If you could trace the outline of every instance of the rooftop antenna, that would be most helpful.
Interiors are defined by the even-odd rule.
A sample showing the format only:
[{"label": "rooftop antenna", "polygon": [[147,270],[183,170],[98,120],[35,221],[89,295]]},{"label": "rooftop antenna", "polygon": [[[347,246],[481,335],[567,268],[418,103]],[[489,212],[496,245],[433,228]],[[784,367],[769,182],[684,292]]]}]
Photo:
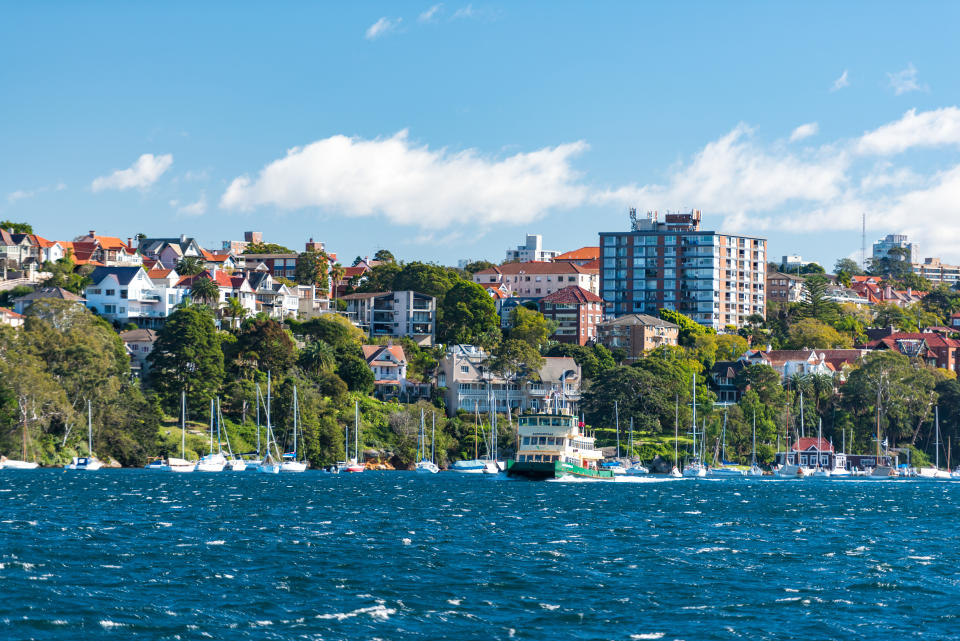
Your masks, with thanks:
[{"label": "rooftop antenna", "polygon": [[867,269],[866,260],[866,215],[864,211],[862,214],[862,226],[861,249],[861,268],[865,270]]}]

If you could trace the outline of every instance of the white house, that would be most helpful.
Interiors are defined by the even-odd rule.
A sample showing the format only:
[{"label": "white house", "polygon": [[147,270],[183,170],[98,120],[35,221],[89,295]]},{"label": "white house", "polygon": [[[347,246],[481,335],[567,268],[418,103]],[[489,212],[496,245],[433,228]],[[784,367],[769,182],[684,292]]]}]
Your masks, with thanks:
[{"label": "white house", "polygon": [[120,332],[119,336],[123,342],[130,358],[131,365],[131,369],[134,375],[141,378],[147,374],[149,370],[149,366],[147,358],[152,351],[157,335],[155,331],[150,329],[139,329]]},{"label": "white house", "polygon": [[156,327],[162,325],[164,320],[182,300],[186,292],[181,287],[172,287],[162,278],[155,283],[142,267],[97,267],[90,276],[93,282],[86,290],[86,306],[108,320],[124,323],[134,323],[142,327]]}]

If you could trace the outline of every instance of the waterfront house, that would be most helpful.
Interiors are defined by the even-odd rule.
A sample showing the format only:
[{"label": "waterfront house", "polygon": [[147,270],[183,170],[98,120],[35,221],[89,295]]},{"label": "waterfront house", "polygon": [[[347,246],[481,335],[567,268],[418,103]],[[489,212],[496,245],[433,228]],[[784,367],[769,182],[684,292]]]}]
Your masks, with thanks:
[{"label": "waterfront house", "polygon": [[133,323],[141,327],[160,327],[188,292],[183,288],[171,283],[176,274],[171,270],[151,270],[153,277],[140,266],[125,267],[97,267],[90,275],[92,282],[86,289],[86,304],[88,308],[108,320],[123,324]]},{"label": "waterfront house", "polygon": [[381,400],[388,400],[397,399],[407,402],[414,401],[420,398],[429,398],[431,385],[407,380],[407,370],[408,364],[402,345],[363,345],[362,349],[364,358],[374,375],[375,396]]},{"label": "waterfront house", "polygon": [[563,398],[575,414],[579,405],[582,379],[580,368],[571,357],[545,357],[543,366],[536,372],[505,375],[490,370],[490,355],[478,346],[458,344],[449,346],[440,364],[437,380],[438,387],[446,388],[444,393],[448,415],[453,416],[458,411],[472,412],[477,410],[482,413],[489,412],[491,407],[501,413],[524,411],[543,411],[552,399]]},{"label": "waterfront house", "polygon": [[158,334],[152,329],[137,329],[124,331],[118,333],[130,358],[131,371],[133,375],[139,378],[145,378],[149,371],[149,365],[147,358],[152,351]]}]

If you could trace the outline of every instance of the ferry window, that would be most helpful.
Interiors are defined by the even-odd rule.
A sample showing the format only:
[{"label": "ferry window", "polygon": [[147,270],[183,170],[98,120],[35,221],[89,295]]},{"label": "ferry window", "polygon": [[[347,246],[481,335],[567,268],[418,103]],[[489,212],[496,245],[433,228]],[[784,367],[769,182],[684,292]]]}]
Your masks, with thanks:
[{"label": "ferry window", "polygon": [[556,417],[552,418],[552,425],[555,426],[560,426],[561,424],[560,419],[559,417]]},{"label": "ferry window", "polygon": [[523,445],[529,445],[529,437],[523,437],[522,441]]}]

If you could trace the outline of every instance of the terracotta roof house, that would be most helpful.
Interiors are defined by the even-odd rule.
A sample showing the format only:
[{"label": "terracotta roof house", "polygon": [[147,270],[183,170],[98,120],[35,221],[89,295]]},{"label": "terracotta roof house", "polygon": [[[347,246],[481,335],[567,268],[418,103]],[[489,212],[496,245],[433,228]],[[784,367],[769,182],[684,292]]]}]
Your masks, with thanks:
[{"label": "terracotta roof house", "polygon": [[595,340],[597,333],[597,324],[603,320],[603,298],[581,287],[573,285],[559,290],[540,299],[538,304],[540,311],[547,319],[556,323],[557,327],[551,338],[560,342],[584,345]]},{"label": "terracotta roof house", "polygon": [[960,341],[932,332],[895,332],[881,338],[872,340],[866,344],[866,348],[876,350],[889,349],[910,357],[921,360],[932,366],[958,372],[960,363],[958,352],[960,348]]},{"label": "terracotta roof house", "polygon": [[0,307],[0,324],[10,326],[15,328],[20,327],[24,324],[24,316],[9,309]]},{"label": "terracotta roof house", "polygon": [[134,248],[132,238],[125,242],[116,237],[97,235],[93,229],[85,236],[80,236],[74,239],[73,246],[76,264],[89,264],[96,263],[105,266],[142,266],[142,255]]},{"label": "terracotta roof house", "polygon": [[362,345],[363,358],[374,374],[375,381],[375,396],[381,400],[389,400],[399,398],[407,401],[430,396],[430,385],[408,381],[406,377],[407,369],[407,362],[404,351],[401,345]]},{"label": "terracotta roof house", "polygon": [[740,358],[750,365],[757,364],[766,364],[776,370],[781,376],[784,381],[797,374],[825,374],[833,376],[839,372],[842,382],[846,370],[857,365],[862,358],[869,352],[865,348],[856,349],[812,349],[790,350],[749,350]]}]

